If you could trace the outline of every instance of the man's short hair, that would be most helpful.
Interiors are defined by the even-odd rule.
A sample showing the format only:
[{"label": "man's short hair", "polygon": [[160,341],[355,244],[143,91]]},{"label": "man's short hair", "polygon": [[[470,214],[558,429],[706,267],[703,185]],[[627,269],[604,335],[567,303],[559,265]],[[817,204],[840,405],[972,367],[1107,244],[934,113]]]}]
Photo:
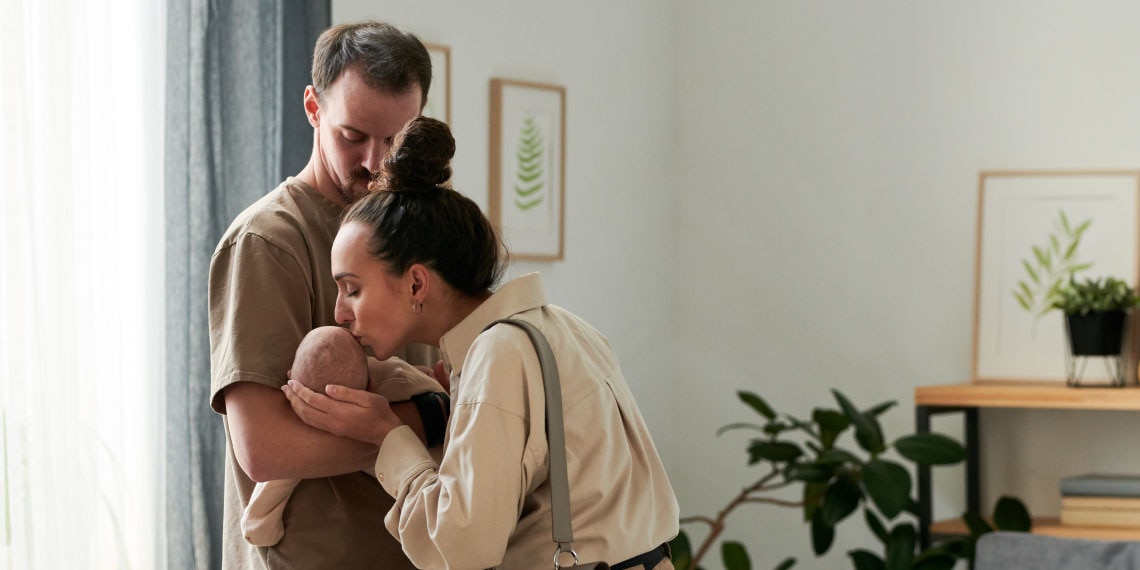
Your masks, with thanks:
[{"label": "man's short hair", "polygon": [[417,85],[421,91],[421,105],[425,102],[432,78],[432,69],[430,57],[423,43],[413,34],[404,32],[389,24],[377,21],[365,21],[334,26],[324,31],[317,40],[312,65],[312,84],[319,96],[349,68],[355,68],[369,87],[388,94],[404,95]]}]

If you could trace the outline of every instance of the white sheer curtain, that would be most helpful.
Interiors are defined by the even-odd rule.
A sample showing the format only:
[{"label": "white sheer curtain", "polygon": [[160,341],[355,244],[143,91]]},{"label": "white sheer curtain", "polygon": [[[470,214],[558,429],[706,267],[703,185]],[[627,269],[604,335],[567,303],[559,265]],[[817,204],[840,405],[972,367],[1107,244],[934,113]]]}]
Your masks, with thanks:
[{"label": "white sheer curtain", "polygon": [[162,219],[164,2],[149,0],[2,0],[0,8],[0,436],[0,568],[25,569],[81,568],[148,569],[165,565],[162,511],[163,246]]}]

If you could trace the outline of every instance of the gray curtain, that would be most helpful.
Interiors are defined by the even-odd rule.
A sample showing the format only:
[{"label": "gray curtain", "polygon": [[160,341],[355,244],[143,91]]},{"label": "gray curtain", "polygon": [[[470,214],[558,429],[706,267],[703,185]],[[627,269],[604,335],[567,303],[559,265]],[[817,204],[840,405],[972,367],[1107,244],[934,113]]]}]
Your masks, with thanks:
[{"label": "gray curtain", "polygon": [[207,280],[210,257],[223,231],[237,214],[288,176],[299,172],[308,160],[313,134],[303,113],[302,94],[310,79],[311,52],[318,34],[330,24],[330,0],[168,0],[165,187],[166,205],[166,489],[166,528],[156,530],[165,534],[168,546],[167,565],[171,570],[220,568],[225,438],[221,418],[209,408],[210,383],[207,311]]}]

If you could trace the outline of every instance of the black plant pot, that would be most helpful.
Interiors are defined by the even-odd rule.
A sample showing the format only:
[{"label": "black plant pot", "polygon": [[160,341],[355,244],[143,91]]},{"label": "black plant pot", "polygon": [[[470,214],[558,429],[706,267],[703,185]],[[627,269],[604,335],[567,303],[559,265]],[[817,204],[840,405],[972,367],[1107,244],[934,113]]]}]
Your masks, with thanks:
[{"label": "black plant pot", "polygon": [[1121,310],[1113,311],[1097,311],[1088,313],[1084,315],[1074,314],[1066,315],[1071,352],[1072,356],[1098,356],[1121,355],[1124,333],[1125,312]]}]

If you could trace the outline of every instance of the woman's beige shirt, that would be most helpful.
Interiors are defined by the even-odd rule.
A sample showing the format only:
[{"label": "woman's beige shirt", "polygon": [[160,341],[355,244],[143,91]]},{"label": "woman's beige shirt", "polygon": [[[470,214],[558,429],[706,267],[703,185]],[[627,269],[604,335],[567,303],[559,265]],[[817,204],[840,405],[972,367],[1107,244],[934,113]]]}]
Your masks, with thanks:
[{"label": "woman's beige shirt", "polygon": [[561,376],[575,550],[583,561],[619,562],[654,548],[678,534],[678,510],[676,499],[642,416],[622,376],[614,353],[606,337],[574,315],[546,302],[539,274],[530,274],[509,282],[441,339],[441,350],[451,373],[452,409],[442,461],[437,463],[406,426],[392,432],[382,444],[375,468],[382,486],[397,500],[384,521],[414,564],[423,569],[479,569],[497,567],[519,570],[550,567],[555,547],[551,533],[548,449],[544,424],[544,389],[537,354],[525,332],[508,324],[482,330],[497,319],[509,317],[531,322],[544,333],[553,349]]}]

